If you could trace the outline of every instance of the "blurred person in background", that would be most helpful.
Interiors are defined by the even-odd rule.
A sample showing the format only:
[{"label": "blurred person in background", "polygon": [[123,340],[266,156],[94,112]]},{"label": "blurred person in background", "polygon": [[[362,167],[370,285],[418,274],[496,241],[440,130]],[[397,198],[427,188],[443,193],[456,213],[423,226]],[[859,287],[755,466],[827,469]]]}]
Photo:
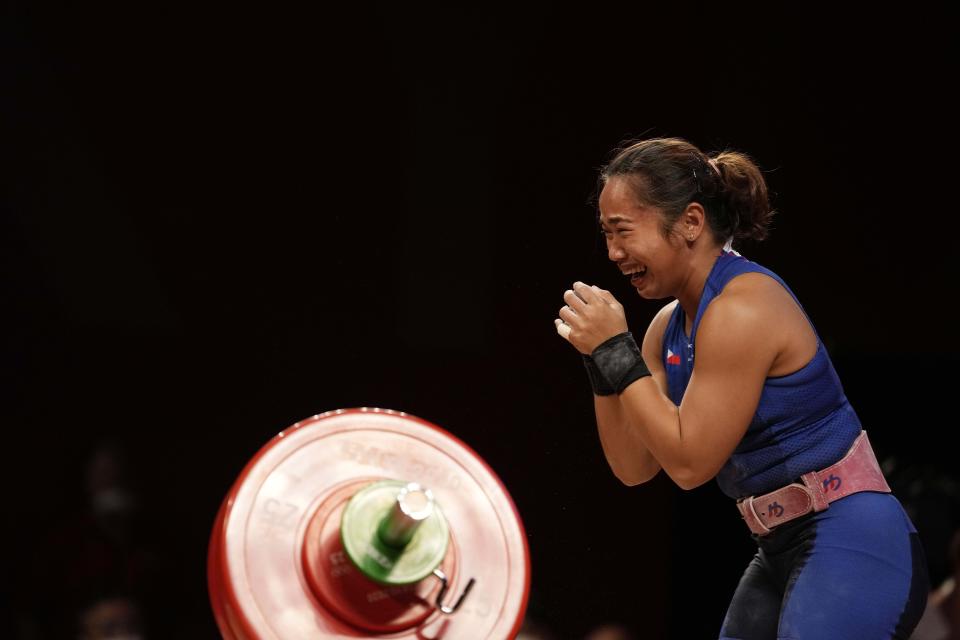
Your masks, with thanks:
[{"label": "blurred person in background", "polygon": [[960,640],[960,593],[956,587],[960,579],[960,528],[954,532],[947,553],[952,571],[930,594],[926,608],[920,622],[910,640]]},{"label": "blurred person in background", "polygon": [[532,616],[528,612],[524,619],[521,627],[515,640],[558,640],[556,635],[541,621],[537,618]]},{"label": "blurred person in background", "polygon": [[607,623],[594,628],[586,635],[584,640],[636,640],[630,632],[625,626],[614,623]]},{"label": "blurred person in background", "polygon": [[138,629],[127,636],[140,639],[144,632],[147,605],[169,597],[169,568],[164,562],[165,553],[162,541],[157,539],[147,518],[150,514],[144,509],[136,475],[137,461],[131,459],[128,448],[119,440],[105,439],[93,446],[84,460],[76,505],[63,513],[39,539],[29,570],[29,629],[28,638],[103,637],[102,629]]},{"label": "blurred person in background", "polygon": [[77,640],[146,640],[142,609],[136,597],[120,593],[113,593],[94,598],[81,608],[77,617]]}]

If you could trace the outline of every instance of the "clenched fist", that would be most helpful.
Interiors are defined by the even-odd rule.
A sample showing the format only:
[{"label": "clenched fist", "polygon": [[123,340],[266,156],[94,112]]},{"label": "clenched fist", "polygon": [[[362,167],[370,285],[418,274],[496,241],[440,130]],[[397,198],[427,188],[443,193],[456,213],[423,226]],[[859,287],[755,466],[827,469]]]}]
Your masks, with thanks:
[{"label": "clenched fist", "polygon": [[623,307],[610,292],[594,286],[589,286],[581,282],[575,282],[571,290],[565,291],[563,298],[566,304],[559,310],[559,317],[554,321],[558,334],[569,342],[582,354],[589,355],[601,344],[612,337],[628,330]]}]

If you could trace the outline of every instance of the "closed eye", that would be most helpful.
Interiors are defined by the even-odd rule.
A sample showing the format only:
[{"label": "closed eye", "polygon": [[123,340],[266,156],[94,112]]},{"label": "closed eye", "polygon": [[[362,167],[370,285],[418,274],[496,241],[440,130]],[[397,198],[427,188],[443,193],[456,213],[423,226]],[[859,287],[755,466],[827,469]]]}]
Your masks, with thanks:
[{"label": "closed eye", "polygon": [[617,228],[612,231],[608,229],[601,229],[600,231],[601,235],[608,238],[613,235],[622,236],[626,235],[631,229]]}]

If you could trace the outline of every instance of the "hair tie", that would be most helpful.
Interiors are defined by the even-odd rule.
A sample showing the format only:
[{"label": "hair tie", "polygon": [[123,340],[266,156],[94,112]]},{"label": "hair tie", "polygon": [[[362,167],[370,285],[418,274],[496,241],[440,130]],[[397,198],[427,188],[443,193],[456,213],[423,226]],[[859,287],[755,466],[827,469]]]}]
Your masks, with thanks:
[{"label": "hair tie", "polygon": [[721,179],[721,181],[723,177],[721,171],[720,173],[719,167],[715,159],[708,159],[708,163],[716,172]]}]

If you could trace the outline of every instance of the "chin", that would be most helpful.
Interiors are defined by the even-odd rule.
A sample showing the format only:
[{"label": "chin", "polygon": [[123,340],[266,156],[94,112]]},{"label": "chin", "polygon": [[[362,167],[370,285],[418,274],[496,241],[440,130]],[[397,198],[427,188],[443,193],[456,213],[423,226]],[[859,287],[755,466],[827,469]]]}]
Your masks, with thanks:
[{"label": "chin", "polygon": [[664,299],[672,297],[672,296],[659,292],[653,289],[636,289],[637,294],[642,298],[646,300],[657,300]]},{"label": "chin", "polygon": [[638,296],[644,299],[656,299],[655,296],[651,295],[651,292],[648,290],[635,289]]}]

